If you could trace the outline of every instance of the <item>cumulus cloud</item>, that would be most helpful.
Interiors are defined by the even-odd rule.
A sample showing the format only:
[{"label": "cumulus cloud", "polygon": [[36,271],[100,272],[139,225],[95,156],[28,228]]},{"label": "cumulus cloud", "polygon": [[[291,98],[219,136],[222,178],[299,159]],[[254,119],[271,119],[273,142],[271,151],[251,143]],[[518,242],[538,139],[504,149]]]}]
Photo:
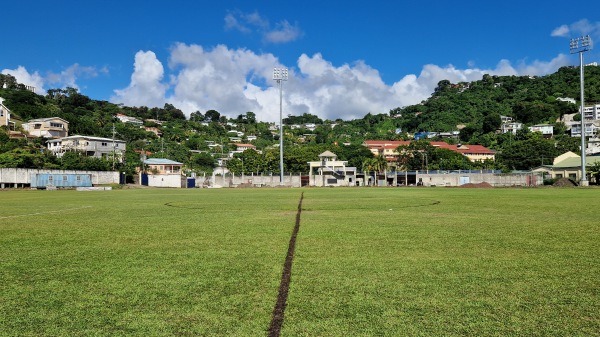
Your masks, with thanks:
[{"label": "cumulus cloud", "polygon": [[[222,44],[207,50],[203,46],[178,43],[172,47],[168,63],[169,79],[167,84],[164,78],[164,67],[152,51],[138,52],[135,57],[135,67],[130,84],[127,88],[116,91],[111,101],[128,105],[162,106],[166,101],[183,110],[187,115],[195,111],[205,112],[213,108],[228,117],[234,117],[249,111],[256,113],[259,120],[274,122],[279,121],[279,88],[272,79],[272,68],[282,66],[273,54],[259,54],[246,49],[231,49]],[[507,60],[502,60],[492,69],[480,69],[473,66],[463,70],[451,65],[441,66],[427,63],[418,74],[409,74],[391,84],[384,83],[378,70],[359,60],[349,64],[335,65],[319,53],[310,56],[305,54],[300,55],[295,66],[290,68],[288,81],[283,83],[283,115],[310,113],[325,119],[350,119],[361,118],[367,113],[387,113],[390,109],[419,103],[429,97],[440,80],[448,80],[453,83],[480,80],[484,74],[499,75],[543,75],[554,72],[560,67],[568,64],[568,57],[562,54],[549,61],[521,61],[514,65]]]},{"label": "cumulus cloud", "polygon": [[36,93],[42,95],[46,93],[46,86],[53,88],[63,88],[70,87],[80,89],[77,81],[82,78],[93,78],[98,76],[101,74],[107,74],[108,70],[106,67],[98,69],[99,68],[88,66],[82,66],[78,64],[74,64],[59,72],[49,72],[42,76],[38,71],[30,72],[23,66],[18,66],[17,69],[6,69],[2,70],[2,74],[10,74],[16,78],[17,82],[27,85],[32,86],[36,88]]},{"label": "cumulus cloud", "polygon": [[155,53],[151,51],[138,51],[135,56],[134,69],[129,86],[125,89],[115,90],[115,95],[111,97],[111,101],[121,103],[132,106],[161,106],[164,104],[167,85],[162,83],[164,73],[164,69],[162,64],[156,57]]},{"label": "cumulus cloud", "polygon": [[15,77],[18,83],[35,87],[37,94],[45,94],[45,88],[44,90],[45,81],[43,77],[36,71],[29,73],[26,68],[22,66],[18,66],[17,69],[3,69],[1,74],[9,74]]},{"label": "cumulus cloud", "polygon": [[236,30],[248,34],[256,31],[257,32],[262,35],[263,41],[271,43],[286,43],[296,40],[302,36],[303,34],[298,24],[292,24],[285,20],[277,23],[273,29],[268,19],[261,16],[258,12],[246,13],[239,11],[234,11],[227,14],[224,19],[225,23],[225,30]]},{"label": "cumulus cloud", "polygon": [[596,37],[600,37],[600,22],[591,22],[587,19],[583,19],[568,25],[564,24],[556,28],[551,32],[551,36],[556,37],[574,37],[578,35],[591,35]]}]

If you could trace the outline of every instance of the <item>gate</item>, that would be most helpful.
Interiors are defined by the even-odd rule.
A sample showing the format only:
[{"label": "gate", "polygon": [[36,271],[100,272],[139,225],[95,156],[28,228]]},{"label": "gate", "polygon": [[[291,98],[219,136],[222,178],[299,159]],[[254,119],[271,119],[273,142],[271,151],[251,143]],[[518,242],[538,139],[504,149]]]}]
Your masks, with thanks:
[{"label": "gate", "polygon": [[145,186],[148,186],[148,179],[149,181],[148,176],[148,174],[142,174],[141,177],[141,184]]}]

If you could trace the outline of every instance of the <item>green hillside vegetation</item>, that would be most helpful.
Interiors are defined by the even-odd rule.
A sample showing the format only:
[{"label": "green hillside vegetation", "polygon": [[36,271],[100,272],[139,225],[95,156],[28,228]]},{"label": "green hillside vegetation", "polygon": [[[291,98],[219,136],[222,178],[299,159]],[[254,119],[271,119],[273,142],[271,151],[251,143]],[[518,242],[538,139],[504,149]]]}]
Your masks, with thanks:
[{"label": "green hillside vegetation", "polygon": [[[481,81],[454,83],[441,80],[430,98],[416,105],[395,108],[387,112],[369,112],[363,118],[351,120],[323,120],[309,112],[299,116],[288,116],[284,120],[285,172],[299,173],[308,171],[307,161],[316,160],[319,152],[330,150],[360,169],[373,157],[361,144],[366,139],[395,140],[407,140],[416,132],[438,132],[458,130],[461,124],[460,139],[444,139],[448,142],[483,145],[497,151],[497,160],[493,163],[473,163],[466,161],[438,161],[430,169],[465,169],[490,168],[507,170],[528,169],[551,162],[553,158],[567,151],[579,152],[579,139],[566,135],[566,126],[558,121],[563,115],[578,113],[578,105],[558,100],[559,97],[579,98],[579,69],[574,67],[563,67],[553,74],[541,77],[484,75]],[[10,75],[0,75],[0,94],[18,126],[33,118],[60,117],[69,121],[69,134],[112,138],[114,125],[117,138],[127,141],[126,162],[118,169],[131,175],[140,164],[138,151],[152,151],[154,157],[164,157],[184,163],[187,169],[199,172],[212,172],[215,158],[236,149],[228,140],[232,130],[244,132],[243,142],[254,144],[263,154],[248,151],[237,155],[227,165],[234,172],[278,173],[278,152],[279,134],[271,130],[272,124],[264,122],[254,112],[241,112],[236,118],[227,118],[215,110],[192,112],[189,118],[175,106],[166,103],[163,108],[130,107],[92,99],[72,88],[48,90],[47,95],[38,95],[27,90]],[[0,132],[0,167],[56,168],[109,170],[113,166],[98,159],[71,157],[60,160],[40,150],[44,148],[43,140],[9,139],[7,131]],[[555,136],[551,139],[543,139],[540,134],[530,134],[526,128],[515,135],[498,133],[501,115],[510,117],[526,126],[543,123],[554,124]],[[600,102],[600,67],[586,66],[585,102]],[[144,125],[157,127],[163,133],[161,138],[136,126],[122,123],[114,117],[118,113],[141,119],[160,120],[162,124],[146,121]],[[428,158],[445,157],[434,149],[428,149]],[[314,130],[301,127],[291,129],[294,124],[301,126],[307,123],[317,124]],[[208,147],[209,140],[222,146]],[[248,141],[248,135],[256,136],[256,140]]]}]

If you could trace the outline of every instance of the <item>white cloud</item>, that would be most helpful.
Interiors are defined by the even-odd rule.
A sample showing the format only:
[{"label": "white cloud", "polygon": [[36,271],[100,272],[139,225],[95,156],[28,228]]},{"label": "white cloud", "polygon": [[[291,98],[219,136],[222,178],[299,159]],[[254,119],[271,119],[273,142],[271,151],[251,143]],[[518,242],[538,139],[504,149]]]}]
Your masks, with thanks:
[{"label": "white cloud", "polygon": [[566,25],[562,25],[556,28],[551,32],[551,36],[556,37],[565,37],[569,35],[570,31],[569,27]]},{"label": "white cloud", "polygon": [[576,37],[576,35],[591,35],[596,37],[600,37],[600,22],[590,22],[586,19],[583,19],[568,25],[564,24],[556,28],[551,32],[551,36],[556,37]]},{"label": "white cloud", "polygon": [[[46,79],[49,84],[57,85],[61,87],[70,87],[80,89],[76,82],[79,77],[83,77],[90,78],[98,76],[98,70],[94,67],[88,67],[82,66],[76,63],[70,66],[64,70],[59,73],[55,73],[51,72],[46,76]],[[106,68],[100,71],[105,72]]]},{"label": "white cloud", "polygon": [[[152,51],[136,53],[135,68],[130,85],[124,89],[116,91],[112,101],[129,105],[161,106],[168,102],[181,109],[188,115],[192,112],[214,109],[231,118],[249,111],[256,113],[259,120],[274,122],[279,121],[279,89],[272,79],[272,68],[282,66],[273,54],[257,54],[247,49],[231,49],[222,44],[209,50],[197,45],[179,43],[172,47],[169,61],[170,84],[163,84],[164,68]],[[502,60],[492,69],[480,69],[472,66],[463,70],[452,65],[442,66],[426,64],[419,74],[409,74],[391,85],[384,82],[378,70],[371,67],[362,60],[349,64],[335,65],[320,54],[310,56],[303,54],[298,58],[296,66],[289,69],[289,80],[283,84],[283,113],[295,115],[310,113],[325,119],[341,118],[346,120],[363,117],[367,113],[387,113],[390,109],[419,103],[429,97],[440,80],[448,80],[453,83],[480,80],[484,74],[499,75],[545,75],[556,71],[559,67],[568,65],[568,56],[561,54],[549,61],[520,61],[514,66],[507,60]]]},{"label": "white cloud", "polygon": [[134,67],[134,71],[131,77],[131,82],[127,88],[119,90],[115,90],[115,95],[111,97],[111,101],[131,106],[149,106],[151,107],[164,105],[167,86],[162,81],[164,74],[164,69],[162,64],[156,57],[155,53],[151,51],[138,51],[135,56]]},{"label": "white cloud", "polygon": [[303,35],[302,31],[297,23],[293,25],[286,20],[281,21],[275,25],[275,28],[271,28],[269,20],[261,16],[258,12],[246,13],[235,11],[227,14],[224,19],[225,23],[225,30],[236,30],[247,34],[255,31],[262,35],[264,41],[271,43],[287,43],[298,39]]},{"label": "white cloud", "polygon": [[17,69],[3,69],[1,74],[9,74],[15,77],[18,83],[19,83],[35,87],[37,94],[45,94],[45,88],[44,90],[45,81],[43,77],[36,71],[32,73],[29,73],[26,68],[22,66],[18,66]]},{"label": "white cloud", "polygon": [[288,21],[284,21],[280,22],[274,30],[269,31],[264,34],[264,39],[269,42],[274,43],[284,43],[296,40],[302,35],[302,32],[297,24],[292,26]]}]

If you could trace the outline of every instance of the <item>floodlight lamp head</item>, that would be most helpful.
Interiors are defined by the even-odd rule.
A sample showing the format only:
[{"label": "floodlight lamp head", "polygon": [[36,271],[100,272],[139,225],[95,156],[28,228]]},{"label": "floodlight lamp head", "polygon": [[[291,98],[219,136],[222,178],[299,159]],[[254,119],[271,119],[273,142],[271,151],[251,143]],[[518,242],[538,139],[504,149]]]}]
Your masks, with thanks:
[{"label": "floodlight lamp head", "polygon": [[288,69],[286,68],[274,68],[273,73],[273,79],[277,81],[286,81],[288,78]]},{"label": "floodlight lamp head", "polygon": [[571,54],[572,54],[589,51],[593,48],[593,43],[590,36],[586,35],[587,36],[583,36],[576,38],[574,38],[570,40],[570,50]]}]

